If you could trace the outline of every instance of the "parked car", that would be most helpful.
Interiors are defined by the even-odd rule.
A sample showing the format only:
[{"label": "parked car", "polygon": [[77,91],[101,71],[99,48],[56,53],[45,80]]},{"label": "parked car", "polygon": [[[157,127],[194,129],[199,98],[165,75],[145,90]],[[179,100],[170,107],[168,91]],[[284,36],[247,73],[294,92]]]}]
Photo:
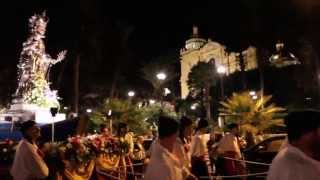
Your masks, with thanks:
[{"label": "parked car", "polygon": [[[279,135],[274,135],[253,146],[249,148],[244,151],[244,156],[246,160],[250,161],[259,162],[263,163],[270,164],[280,149],[281,145],[283,144],[286,137],[286,135],[285,134],[281,134]],[[264,165],[253,164],[247,163],[247,168],[250,174],[251,173],[260,173],[267,172],[270,166]],[[254,179],[258,179],[256,176]]]}]

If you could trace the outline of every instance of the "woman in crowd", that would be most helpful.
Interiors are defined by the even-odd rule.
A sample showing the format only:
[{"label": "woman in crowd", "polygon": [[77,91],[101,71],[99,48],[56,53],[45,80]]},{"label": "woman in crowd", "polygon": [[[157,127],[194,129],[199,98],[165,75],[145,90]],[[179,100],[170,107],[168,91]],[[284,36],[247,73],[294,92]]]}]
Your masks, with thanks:
[{"label": "woman in crowd", "polygon": [[42,158],[43,154],[38,148],[36,144],[37,139],[40,137],[40,129],[36,125],[35,121],[27,121],[22,124],[21,129],[20,128],[23,138],[18,144],[13,164],[11,171],[11,175],[12,175],[14,180],[23,180],[38,179],[42,179],[47,177],[49,173],[48,167],[47,166]]},{"label": "woman in crowd", "polygon": [[125,166],[123,167],[122,167],[126,173],[127,177],[127,179],[134,179],[133,172],[134,174],[134,171],[130,157],[132,156],[134,148],[133,135],[130,131],[129,133],[129,128],[127,124],[125,123],[119,123],[118,125],[117,134],[117,138],[119,138],[120,142],[124,142],[128,143],[128,154],[125,156],[124,157],[123,161],[124,161],[122,166]]},{"label": "woman in crowd", "polygon": [[196,133],[192,141],[191,150],[190,149],[191,159],[191,164],[192,168],[191,171],[195,176],[199,178],[205,176],[205,177],[209,177],[212,175],[212,171],[209,158],[207,144],[210,138],[210,136],[207,132],[208,125],[208,121],[204,119],[200,119],[197,126],[196,131]]},{"label": "woman in crowd", "polygon": [[118,128],[117,135],[120,140],[122,140],[126,141],[129,145],[129,154],[132,154],[133,153],[134,145],[133,139],[133,135],[130,131],[129,133],[129,128],[127,124],[125,123],[119,123]]}]

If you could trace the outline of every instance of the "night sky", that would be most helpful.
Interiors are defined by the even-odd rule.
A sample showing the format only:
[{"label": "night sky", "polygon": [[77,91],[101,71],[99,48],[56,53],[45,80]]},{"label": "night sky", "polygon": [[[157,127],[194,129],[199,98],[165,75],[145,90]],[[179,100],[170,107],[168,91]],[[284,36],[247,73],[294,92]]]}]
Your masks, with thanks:
[{"label": "night sky", "polygon": [[[80,88],[83,94],[92,93],[96,87],[110,88],[115,68],[119,64],[126,88],[143,88],[146,83],[140,78],[141,74],[139,70],[144,63],[149,62],[155,57],[170,54],[178,56],[179,50],[184,44],[185,40],[190,37],[193,23],[198,26],[202,37],[215,40],[224,44],[233,51],[240,51],[251,45],[273,50],[274,41],[281,39],[293,50],[299,46],[299,39],[303,37],[311,40],[314,47],[319,52],[320,42],[317,33],[320,29],[319,23],[320,5],[316,0],[229,0],[219,1],[215,0],[201,1],[181,1],[177,2],[169,1],[119,1],[93,0],[89,1],[59,0],[52,1],[38,0],[20,1],[14,0],[7,4],[2,4],[0,13],[2,37],[1,38],[0,69],[2,73],[1,83],[8,85],[6,93],[14,91],[15,85],[16,68],[22,44],[27,39],[27,19],[35,13],[46,9],[50,20],[47,30],[46,49],[53,57],[60,50],[67,49],[69,52],[65,64],[61,63],[54,68],[52,78],[53,86],[58,87],[64,99],[69,102],[72,95],[72,82],[73,74],[72,66],[77,54],[81,54]],[[63,85],[57,83],[58,75],[63,68],[64,72],[62,79]],[[123,38],[126,33],[128,34],[127,40]]]}]

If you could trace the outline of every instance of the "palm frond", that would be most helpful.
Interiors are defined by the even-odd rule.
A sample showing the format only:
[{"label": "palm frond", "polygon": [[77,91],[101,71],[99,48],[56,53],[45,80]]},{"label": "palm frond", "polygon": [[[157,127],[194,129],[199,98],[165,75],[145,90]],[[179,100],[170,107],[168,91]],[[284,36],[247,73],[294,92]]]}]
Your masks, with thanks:
[{"label": "palm frond", "polygon": [[[272,96],[270,95],[264,96],[259,98],[255,100],[250,96],[249,92],[243,92],[241,93],[233,93],[231,97],[220,103],[223,107],[219,109],[220,115],[229,116],[231,117],[227,118],[226,117],[226,121],[232,121],[237,120],[240,125],[244,128],[248,130],[254,131],[259,130],[263,130],[273,125],[278,125],[282,123],[281,119],[274,120],[275,118],[282,117],[279,115],[285,111],[285,109],[277,106],[273,103],[271,103]],[[261,93],[257,93],[257,94],[261,96]]]}]

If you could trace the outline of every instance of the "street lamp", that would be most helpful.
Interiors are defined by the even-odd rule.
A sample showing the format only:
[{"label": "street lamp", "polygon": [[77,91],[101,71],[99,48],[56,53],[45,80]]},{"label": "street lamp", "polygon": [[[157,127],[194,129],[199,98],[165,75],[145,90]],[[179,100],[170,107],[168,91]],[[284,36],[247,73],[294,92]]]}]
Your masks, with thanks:
[{"label": "street lamp", "polygon": [[196,110],[197,106],[197,104],[192,104],[190,108],[192,110]]},{"label": "street lamp", "polygon": [[[167,77],[167,75],[163,72],[158,72],[160,73],[156,74],[156,76],[159,81],[164,81]],[[162,94],[161,92],[160,98],[161,108],[163,105],[163,99]],[[160,88],[162,83],[162,82],[160,84]],[[167,91],[163,92],[166,93],[166,92]]]},{"label": "street lamp", "polygon": [[255,96],[256,94],[256,92],[254,91],[250,91],[249,94],[251,96]]},{"label": "street lamp", "polygon": [[107,115],[107,119],[109,117],[110,118],[109,125],[110,129],[110,133],[112,136],[112,132],[113,124],[111,114],[112,116],[112,111],[110,108]]},{"label": "street lamp", "polygon": [[312,100],[312,98],[310,97],[306,97],[305,100],[308,101]]},{"label": "street lamp", "polygon": [[164,88],[164,95],[167,96],[168,94],[172,94],[171,93],[170,89],[166,88]]},{"label": "street lamp", "polygon": [[223,66],[219,66],[217,69],[218,74],[225,74],[226,72],[226,68]]},{"label": "street lamp", "polygon": [[220,76],[220,80],[221,94],[221,98],[223,101],[224,97],[224,88],[223,77],[226,72],[226,68],[223,66],[218,66],[217,71],[217,72]]},{"label": "street lamp", "polygon": [[134,97],[135,96],[135,92],[133,91],[129,91],[128,94],[129,97]]},{"label": "street lamp", "polygon": [[161,80],[162,81],[166,79],[167,77],[167,75],[165,73],[161,72],[159,72],[156,76],[158,80]]},{"label": "street lamp", "polygon": [[151,105],[154,104],[155,104],[155,100],[154,99],[150,99],[149,102]]},{"label": "street lamp", "polygon": [[90,109],[86,109],[87,114],[88,113],[92,113],[92,109],[88,108]]},{"label": "street lamp", "polygon": [[257,100],[258,98],[258,96],[257,95],[253,95],[252,98],[253,100]]}]

